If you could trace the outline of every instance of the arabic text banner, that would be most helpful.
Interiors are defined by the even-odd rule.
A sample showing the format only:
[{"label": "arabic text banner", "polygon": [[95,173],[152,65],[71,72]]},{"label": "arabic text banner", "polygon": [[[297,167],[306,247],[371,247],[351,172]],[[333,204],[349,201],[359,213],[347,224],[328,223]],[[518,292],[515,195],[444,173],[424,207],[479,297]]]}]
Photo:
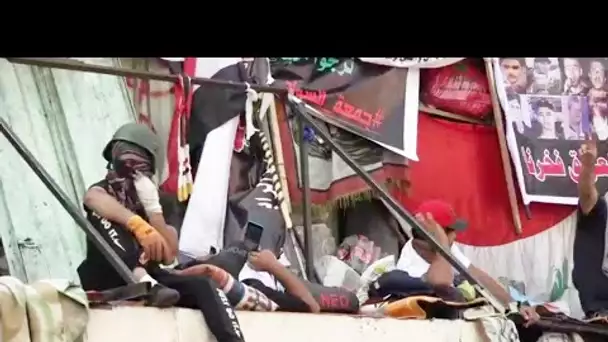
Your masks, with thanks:
[{"label": "arabic text banner", "polygon": [[417,95],[413,102],[416,106],[416,111],[411,115],[405,112],[408,69],[390,67],[362,62],[354,58],[333,58],[329,57],[313,58],[299,57],[289,58],[270,58],[273,77],[277,85],[286,87],[298,97],[317,108],[325,117],[327,122],[367,139],[371,140],[388,149],[411,160],[417,160],[416,149],[417,128]]},{"label": "arabic text banner", "polygon": [[456,63],[464,59],[465,58],[443,58],[421,57],[391,57],[379,58],[359,57],[359,59],[365,62],[370,63],[395,67],[404,68],[435,68],[442,67]]},{"label": "arabic text banner", "polygon": [[[578,151],[587,134],[594,132],[602,142],[608,139],[608,89],[606,73],[608,62],[605,58],[515,58],[494,58],[497,89],[501,104],[505,112],[505,121],[508,147],[514,162],[522,196],[524,203],[540,202],[577,205],[577,185],[581,166],[578,157]],[[598,145],[598,157],[596,168],[598,190],[603,194],[608,188],[608,146],[600,141]]]}]

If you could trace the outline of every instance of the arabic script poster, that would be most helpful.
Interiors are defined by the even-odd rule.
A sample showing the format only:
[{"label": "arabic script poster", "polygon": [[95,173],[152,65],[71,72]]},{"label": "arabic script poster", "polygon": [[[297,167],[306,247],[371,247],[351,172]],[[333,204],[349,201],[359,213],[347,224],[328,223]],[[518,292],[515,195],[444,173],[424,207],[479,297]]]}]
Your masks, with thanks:
[{"label": "arabic script poster", "polygon": [[505,113],[505,121],[508,147],[514,163],[524,203],[537,202],[568,204],[577,205],[577,186],[580,169],[578,150],[586,135],[593,133],[603,142],[598,143],[599,155],[596,169],[598,189],[603,193],[608,189],[608,106],[608,89],[607,80],[608,58],[541,58],[511,57],[509,58],[496,58],[494,62],[498,94]]},{"label": "arabic script poster", "polygon": [[[297,96],[320,111],[324,115],[325,121],[359,136],[371,140],[392,151],[409,159],[418,160],[415,153],[416,137],[416,125],[405,125],[413,120],[405,118],[405,95],[408,70],[361,62],[355,58],[342,58],[322,57],[318,58],[292,57],[270,58],[275,85],[285,87]],[[417,118],[412,121],[417,124]]]}]

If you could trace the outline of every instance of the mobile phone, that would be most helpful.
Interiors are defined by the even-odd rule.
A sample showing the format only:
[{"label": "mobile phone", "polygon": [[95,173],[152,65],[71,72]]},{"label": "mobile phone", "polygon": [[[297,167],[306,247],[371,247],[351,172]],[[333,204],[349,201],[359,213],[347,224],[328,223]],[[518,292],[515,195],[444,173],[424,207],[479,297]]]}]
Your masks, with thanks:
[{"label": "mobile phone", "polygon": [[258,250],[259,246],[262,236],[264,228],[260,225],[254,222],[249,221],[246,229],[244,242],[246,247],[250,251]]}]

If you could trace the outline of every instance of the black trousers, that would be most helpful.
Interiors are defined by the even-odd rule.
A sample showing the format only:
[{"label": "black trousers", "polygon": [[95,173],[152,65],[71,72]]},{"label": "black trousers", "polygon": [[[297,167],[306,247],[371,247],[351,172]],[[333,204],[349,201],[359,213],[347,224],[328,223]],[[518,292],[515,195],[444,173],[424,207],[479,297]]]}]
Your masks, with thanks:
[{"label": "black trousers", "polygon": [[150,272],[152,277],[156,279],[159,283],[176,290],[180,293],[180,299],[177,306],[193,309],[197,309],[201,311],[209,328],[215,336],[218,342],[231,342],[244,341],[243,335],[236,315],[228,299],[222,290],[218,288],[214,281],[204,276],[183,276],[169,273],[168,271],[158,269],[155,271]]},{"label": "black trousers", "polygon": [[[217,286],[214,281],[204,276],[182,276],[174,274],[160,268],[156,265],[146,267],[149,274],[160,283],[179,292],[181,297],[176,306],[193,309],[197,309],[201,311],[209,328],[219,342],[239,342],[244,341],[242,332],[237,318],[233,309],[225,295]],[[84,290],[103,290],[114,287],[125,285],[122,279],[96,247],[88,241],[87,246],[87,259],[79,266],[78,271]],[[89,215],[89,220],[105,239],[107,243],[121,258],[132,271],[138,264],[138,260],[142,250],[134,236],[126,229],[99,218]]]}]

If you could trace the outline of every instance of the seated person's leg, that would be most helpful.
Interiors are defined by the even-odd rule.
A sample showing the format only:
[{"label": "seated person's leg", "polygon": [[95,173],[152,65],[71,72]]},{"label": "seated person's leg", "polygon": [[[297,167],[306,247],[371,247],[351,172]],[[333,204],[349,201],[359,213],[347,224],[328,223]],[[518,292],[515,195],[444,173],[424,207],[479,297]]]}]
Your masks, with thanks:
[{"label": "seated person's leg", "polygon": [[243,335],[236,315],[228,299],[222,290],[209,278],[202,276],[192,276],[172,274],[164,270],[158,270],[151,271],[153,277],[163,284],[178,291],[180,295],[180,299],[177,303],[177,305],[188,308],[201,310],[208,326],[218,341],[226,342],[243,341]]},{"label": "seated person's leg", "polygon": [[262,293],[269,299],[278,305],[278,311],[299,312],[310,312],[310,308],[307,304],[297,297],[293,295],[281,291],[275,290],[263,284],[260,280],[256,279],[247,279],[242,282],[246,285]]},{"label": "seated person's leg", "polygon": [[[266,296],[264,292],[252,287],[248,286],[232,277],[228,272],[214,265],[203,264],[199,264],[183,270],[178,270],[172,271],[176,274],[184,276],[205,276],[213,280],[226,295],[230,302],[236,309],[260,311],[275,311],[279,308],[277,304]],[[303,310],[308,312],[308,309]]]},{"label": "seated person's leg", "polygon": [[203,259],[191,262],[190,265],[203,264],[213,265],[222,269],[229,273],[233,278],[238,279],[238,276],[247,260],[249,250],[247,249],[242,241],[238,241],[231,244],[232,245],[227,246],[218,253]]}]

